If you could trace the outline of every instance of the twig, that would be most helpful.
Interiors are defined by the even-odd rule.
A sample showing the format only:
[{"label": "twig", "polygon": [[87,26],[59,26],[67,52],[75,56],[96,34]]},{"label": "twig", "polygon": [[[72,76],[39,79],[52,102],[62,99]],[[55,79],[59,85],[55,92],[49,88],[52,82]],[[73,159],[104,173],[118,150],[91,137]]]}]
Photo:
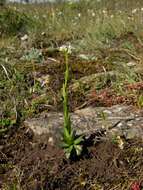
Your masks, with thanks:
[{"label": "twig", "polygon": [[8,79],[8,80],[12,81],[11,80],[7,71],[4,65],[2,63],[1,65]]}]

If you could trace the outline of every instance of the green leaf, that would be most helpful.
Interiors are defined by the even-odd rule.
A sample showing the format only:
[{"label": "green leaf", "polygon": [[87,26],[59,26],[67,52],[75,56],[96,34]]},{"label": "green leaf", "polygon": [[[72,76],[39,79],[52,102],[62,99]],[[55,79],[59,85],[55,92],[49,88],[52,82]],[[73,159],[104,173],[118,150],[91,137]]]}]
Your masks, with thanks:
[{"label": "green leaf", "polygon": [[74,140],[72,133],[69,133],[68,129],[66,128],[64,128],[63,141],[69,144],[72,144]]},{"label": "green leaf", "polygon": [[64,135],[66,138],[70,138],[70,134],[67,128],[64,128]]},{"label": "green leaf", "polygon": [[66,148],[65,149],[69,147],[70,145],[67,143],[64,142],[61,144],[62,148]]},{"label": "green leaf", "polygon": [[0,129],[0,133],[3,133],[7,131],[9,129],[5,128],[2,128],[4,129]]},{"label": "green leaf", "polygon": [[71,155],[74,148],[74,146],[72,144],[70,147],[65,149],[66,158],[69,159]]},{"label": "green leaf", "polygon": [[74,144],[77,145],[81,143],[82,141],[83,143],[83,136],[81,136],[79,137],[74,140]]}]

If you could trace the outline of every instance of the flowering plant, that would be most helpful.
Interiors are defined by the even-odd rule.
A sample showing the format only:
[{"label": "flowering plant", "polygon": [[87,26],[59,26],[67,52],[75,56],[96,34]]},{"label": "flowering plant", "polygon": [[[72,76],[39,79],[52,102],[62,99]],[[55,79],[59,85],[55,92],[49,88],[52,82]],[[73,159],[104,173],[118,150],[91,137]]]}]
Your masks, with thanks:
[{"label": "flowering plant", "polygon": [[62,147],[64,148],[65,152],[67,158],[70,158],[76,155],[77,156],[79,156],[80,155],[82,151],[82,147],[81,143],[83,142],[83,137],[81,136],[77,136],[75,131],[72,129],[68,106],[68,90],[69,72],[68,58],[68,54],[72,53],[71,52],[71,49],[69,47],[65,46],[64,47],[60,47],[60,49],[59,50],[63,52],[65,56],[65,60],[66,68],[64,79],[65,79],[64,82],[62,92],[63,97],[63,101],[64,119],[64,128],[62,138]]}]

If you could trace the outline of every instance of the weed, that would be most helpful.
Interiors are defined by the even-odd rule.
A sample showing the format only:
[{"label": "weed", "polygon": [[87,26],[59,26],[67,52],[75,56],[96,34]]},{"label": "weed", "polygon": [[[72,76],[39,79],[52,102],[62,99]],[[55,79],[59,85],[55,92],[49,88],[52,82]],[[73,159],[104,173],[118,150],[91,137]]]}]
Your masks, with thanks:
[{"label": "weed", "polygon": [[122,139],[119,135],[116,135],[112,136],[112,143],[118,145],[119,148],[122,149],[124,148],[124,143]]},{"label": "weed", "polygon": [[143,108],[143,95],[140,95],[137,100],[137,105],[139,108]]},{"label": "weed", "polygon": [[122,43],[121,47],[125,49],[127,49],[135,52],[135,49],[134,44],[129,41],[124,41],[126,42]]},{"label": "weed", "polygon": [[106,121],[108,117],[106,112],[102,111],[100,112],[100,116],[104,122],[105,121]]},{"label": "weed", "polygon": [[27,14],[21,13],[18,11],[14,9],[7,7],[0,10],[0,34],[3,35],[11,34],[14,35],[21,31],[21,32],[25,32],[26,31],[31,19],[30,19],[25,15]]},{"label": "weed", "polygon": [[25,54],[21,59],[27,61],[35,61],[39,63],[42,63],[44,59],[43,55],[42,55],[41,51],[35,48],[33,48]]},{"label": "weed", "polygon": [[34,85],[30,90],[30,92],[35,92],[37,86],[35,74],[36,73],[35,64],[36,63],[43,63],[44,59],[44,58],[41,51],[35,48],[33,48],[23,56],[22,57],[21,59],[25,61],[27,61],[32,62],[33,70],[33,75]]},{"label": "weed", "polygon": [[9,126],[9,125],[13,124],[13,121],[11,119],[5,118],[3,119],[1,119],[0,124],[0,126],[5,127]]},{"label": "weed", "polygon": [[64,53],[65,59],[66,68],[65,75],[64,79],[65,79],[63,86],[62,93],[63,97],[63,101],[64,119],[64,125],[62,139],[63,143],[62,144],[63,149],[64,147],[65,153],[67,158],[71,158],[75,156],[79,156],[80,155],[82,151],[82,147],[81,143],[83,142],[83,137],[81,136],[77,136],[75,131],[72,129],[68,106],[68,89],[69,73],[68,56],[69,52],[70,54],[70,49],[67,48],[69,47],[63,47],[59,49]]}]

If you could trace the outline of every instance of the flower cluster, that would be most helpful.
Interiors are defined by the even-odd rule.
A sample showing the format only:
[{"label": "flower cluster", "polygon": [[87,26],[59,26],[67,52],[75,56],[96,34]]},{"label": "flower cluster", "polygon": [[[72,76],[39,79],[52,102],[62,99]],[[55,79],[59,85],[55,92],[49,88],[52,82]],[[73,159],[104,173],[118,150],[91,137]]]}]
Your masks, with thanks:
[{"label": "flower cluster", "polygon": [[69,54],[71,54],[73,49],[75,49],[69,44],[67,45],[63,45],[59,47],[59,51],[62,52]]}]

